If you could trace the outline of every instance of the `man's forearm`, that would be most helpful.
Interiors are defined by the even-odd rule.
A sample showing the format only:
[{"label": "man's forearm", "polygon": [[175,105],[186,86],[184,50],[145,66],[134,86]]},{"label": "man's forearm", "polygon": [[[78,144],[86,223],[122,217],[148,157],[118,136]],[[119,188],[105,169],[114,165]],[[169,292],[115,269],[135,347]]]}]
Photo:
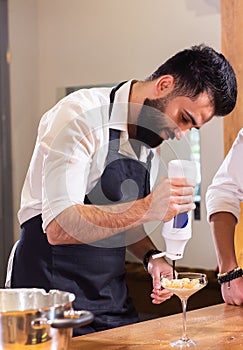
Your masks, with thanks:
[{"label": "man's forearm", "polygon": [[150,221],[166,221],[170,220],[179,213],[194,209],[193,196],[194,185],[187,183],[186,179],[170,179],[162,178],[157,185],[153,192],[144,198],[134,201],[106,206],[86,205],[74,205],[66,209],[53,220],[49,224],[46,229],[47,237],[50,244],[64,244],[89,243],[110,237],[116,234],[136,227]]},{"label": "man's forearm", "polygon": [[47,226],[46,231],[49,243],[54,244],[72,244],[89,243],[110,237],[118,233],[134,228],[146,221],[146,217],[149,205],[148,201],[145,198],[134,202],[122,203],[117,205],[107,206],[81,205],[72,206],[65,210]]},{"label": "man's forearm", "polygon": [[233,214],[226,212],[217,212],[219,213],[212,214],[210,218],[210,225],[213,236],[219,267],[220,273],[223,273],[229,271],[237,266],[237,262],[235,254],[234,243],[234,235],[236,222],[236,218]]}]

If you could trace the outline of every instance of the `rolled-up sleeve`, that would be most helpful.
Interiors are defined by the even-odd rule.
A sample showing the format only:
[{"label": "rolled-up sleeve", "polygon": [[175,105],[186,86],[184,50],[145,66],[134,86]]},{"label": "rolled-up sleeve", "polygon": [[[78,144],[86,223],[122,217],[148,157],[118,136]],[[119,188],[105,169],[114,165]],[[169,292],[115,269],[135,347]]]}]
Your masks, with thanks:
[{"label": "rolled-up sleeve", "polygon": [[[42,210],[43,228],[45,229],[51,220],[67,208],[76,204],[82,204],[88,187],[88,180],[90,186],[91,178],[91,163],[98,163],[93,161],[95,152],[100,156],[101,170],[97,165],[96,173],[92,172],[93,176],[99,177],[105,160],[108,146],[108,128],[103,127],[100,109],[83,112],[76,105],[68,104],[68,106],[63,106],[55,117],[56,123],[49,124],[51,131],[47,129],[40,140],[40,149],[43,154],[42,181]],[[105,137],[107,142],[103,141]],[[48,138],[51,133],[52,137]],[[103,131],[107,128],[107,132]]]},{"label": "rolled-up sleeve", "polygon": [[229,152],[217,172],[213,179],[212,183],[209,187],[206,194],[206,198],[207,220],[209,221],[211,215],[214,213],[223,211],[232,213],[238,221],[240,214],[240,202],[243,201],[243,129],[241,129]]}]

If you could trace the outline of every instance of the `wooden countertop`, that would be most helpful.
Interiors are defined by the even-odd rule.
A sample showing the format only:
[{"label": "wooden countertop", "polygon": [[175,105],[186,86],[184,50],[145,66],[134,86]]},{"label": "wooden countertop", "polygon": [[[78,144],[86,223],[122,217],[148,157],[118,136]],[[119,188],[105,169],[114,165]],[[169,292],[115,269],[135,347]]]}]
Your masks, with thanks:
[{"label": "wooden countertop", "polygon": [[[71,339],[69,350],[133,350],[141,349],[145,350],[172,349],[169,344],[170,341],[178,339],[182,333],[182,314],[175,314],[175,315],[159,318],[131,325],[95,333],[74,338]],[[187,332],[189,337],[199,342],[196,348],[205,350],[210,349],[230,350],[243,349],[243,307],[226,305],[225,303],[187,312]]]}]

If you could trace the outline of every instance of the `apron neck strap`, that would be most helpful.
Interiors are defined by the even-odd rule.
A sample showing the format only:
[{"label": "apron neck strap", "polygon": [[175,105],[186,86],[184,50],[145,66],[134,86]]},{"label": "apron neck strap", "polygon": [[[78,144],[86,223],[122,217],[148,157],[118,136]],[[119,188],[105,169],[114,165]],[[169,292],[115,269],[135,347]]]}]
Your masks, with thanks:
[{"label": "apron neck strap", "polygon": [[110,97],[109,113],[109,118],[110,118],[112,110],[115,97],[115,94],[118,89],[128,81],[124,81],[120,83],[111,90]]}]

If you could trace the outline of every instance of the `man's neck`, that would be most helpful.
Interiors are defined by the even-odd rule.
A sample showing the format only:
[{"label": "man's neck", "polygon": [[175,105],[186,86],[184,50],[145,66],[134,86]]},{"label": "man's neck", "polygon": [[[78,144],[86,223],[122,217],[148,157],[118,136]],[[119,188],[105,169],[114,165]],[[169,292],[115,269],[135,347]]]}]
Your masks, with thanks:
[{"label": "man's neck", "polygon": [[[147,98],[151,99],[155,98],[153,94],[154,81],[134,81],[131,86],[129,97],[128,122],[130,124],[137,125],[137,120],[145,99]],[[131,128],[131,132],[133,133],[135,128]],[[134,136],[133,134],[130,136]]]},{"label": "man's neck", "polygon": [[139,114],[143,105],[144,101],[147,96],[151,96],[149,91],[151,88],[149,82],[141,81],[134,81],[131,86],[129,97],[128,120],[128,128],[129,140],[131,145],[138,157],[139,157],[141,148],[141,143],[136,140],[137,130],[137,122]]}]

